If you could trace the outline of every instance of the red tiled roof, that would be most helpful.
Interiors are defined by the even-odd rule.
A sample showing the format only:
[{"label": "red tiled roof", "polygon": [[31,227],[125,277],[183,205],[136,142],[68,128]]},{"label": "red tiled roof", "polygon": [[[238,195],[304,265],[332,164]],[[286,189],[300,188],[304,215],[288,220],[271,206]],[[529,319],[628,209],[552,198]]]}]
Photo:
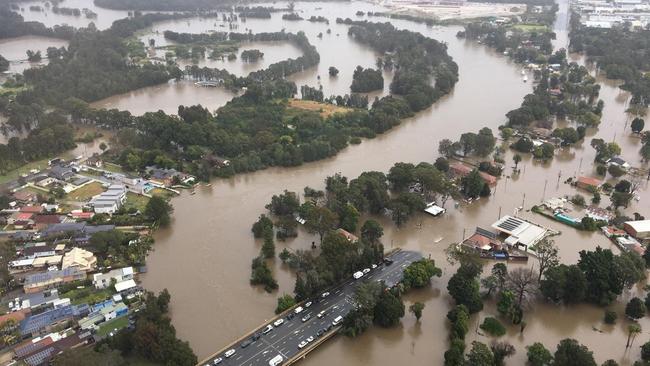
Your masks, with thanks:
[{"label": "red tiled roof", "polygon": [[16,215],[16,220],[19,221],[23,221],[31,219],[34,214],[29,212],[21,212]]},{"label": "red tiled roof", "polygon": [[27,191],[18,191],[14,193],[13,192],[13,197],[18,200],[21,201],[27,201],[31,200],[36,196],[34,193]]},{"label": "red tiled roof", "polygon": [[58,215],[38,215],[33,218],[35,223],[38,224],[55,224],[60,223],[60,216]]},{"label": "red tiled roof", "polygon": [[582,176],[577,178],[577,182],[580,184],[582,184],[592,186],[599,186],[601,182],[601,181],[595,178]]},{"label": "red tiled roof", "polygon": [[4,315],[0,316],[0,326],[4,324],[6,322],[10,320],[13,320],[18,323],[25,319],[26,315],[30,312],[28,309],[24,309],[19,311],[8,313]]},{"label": "red tiled roof", "polygon": [[22,212],[39,213],[43,211],[43,208],[40,206],[36,206],[30,205],[28,206],[24,206],[20,208],[21,213]]}]

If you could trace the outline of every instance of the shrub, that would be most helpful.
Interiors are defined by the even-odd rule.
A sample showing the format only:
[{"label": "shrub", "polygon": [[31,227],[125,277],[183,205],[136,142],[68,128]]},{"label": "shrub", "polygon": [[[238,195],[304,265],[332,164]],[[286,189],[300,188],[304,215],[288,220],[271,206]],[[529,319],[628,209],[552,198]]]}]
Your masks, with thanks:
[{"label": "shrub", "polygon": [[605,310],[604,318],[604,322],[607,324],[615,324],[618,316],[616,312],[611,310]]},{"label": "shrub", "polygon": [[480,328],[489,334],[493,336],[501,336],[505,334],[506,330],[504,326],[496,319],[492,317],[486,317],[483,322],[480,326]]}]

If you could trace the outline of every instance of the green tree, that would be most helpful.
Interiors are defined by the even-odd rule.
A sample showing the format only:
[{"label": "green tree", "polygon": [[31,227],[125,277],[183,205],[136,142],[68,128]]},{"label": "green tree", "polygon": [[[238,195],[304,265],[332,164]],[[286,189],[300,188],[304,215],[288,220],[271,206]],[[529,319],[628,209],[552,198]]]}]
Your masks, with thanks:
[{"label": "green tree", "polygon": [[617,178],[622,176],[626,173],[625,169],[617,165],[611,164],[613,165],[609,165],[608,170],[608,172],[612,177]]},{"label": "green tree", "polygon": [[485,180],[482,178],[478,169],[473,169],[467,176],[462,178],[461,183],[462,188],[463,192],[467,197],[474,198],[479,197],[484,188],[486,184]]},{"label": "green tree", "polygon": [[522,158],[520,154],[515,154],[513,157],[513,161],[515,165],[515,171],[519,170],[518,169],[518,165],[522,160]]},{"label": "green tree", "polygon": [[633,297],[627,304],[625,309],[625,313],[628,317],[636,320],[642,318],[646,315],[646,307],[643,301],[637,297]]},{"label": "green tree", "polygon": [[465,305],[457,305],[447,313],[447,319],[451,322],[450,339],[464,339],[469,329],[469,311]]},{"label": "green tree", "polygon": [[390,327],[396,325],[405,314],[405,307],[401,299],[393,294],[392,291],[383,291],[378,299],[374,309],[374,321],[379,325],[383,327]]},{"label": "green tree", "polygon": [[641,326],[638,324],[630,324],[628,327],[628,336],[626,344],[626,348],[631,347],[637,335],[641,333]]},{"label": "green tree", "polygon": [[322,244],[324,236],[327,232],[333,230],[338,222],[338,216],[327,208],[318,206],[312,206],[312,208],[307,212],[305,226],[310,233],[317,233],[319,236],[321,244]]},{"label": "green tree", "polygon": [[412,287],[419,288],[429,285],[432,277],[434,276],[439,277],[442,275],[442,270],[435,266],[435,261],[428,259],[423,259],[410,263],[403,271],[403,277],[402,282],[407,290]]},{"label": "green tree", "polygon": [[586,346],[580,344],[574,339],[567,338],[560,341],[555,352],[553,366],[573,366],[577,365],[586,366],[596,366],[596,363],[594,359],[593,354]]},{"label": "green tree", "polygon": [[329,76],[332,77],[336,77],[338,75],[339,71],[336,67],[330,66],[328,70]]},{"label": "green tree", "polygon": [[293,296],[286,294],[281,295],[283,296],[278,297],[277,302],[277,306],[275,310],[275,314],[279,314],[292,307],[296,304],[296,302]]},{"label": "green tree", "polygon": [[499,337],[505,334],[506,330],[504,326],[496,319],[492,317],[486,317],[483,322],[479,327],[490,335]]},{"label": "green tree", "polygon": [[553,357],[551,353],[542,343],[537,342],[527,347],[527,357],[528,363],[532,366],[548,366],[552,365]]},{"label": "green tree", "polygon": [[270,218],[269,218],[265,215],[263,213],[253,225],[251,229],[253,233],[255,238],[262,238],[265,232],[266,231],[270,229],[272,232],[273,228],[273,223]]},{"label": "green tree", "polygon": [[552,239],[545,238],[537,243],[533,248],[537,254],[538,260],[538,269],[539,267],[538,281],[541,280],[542,276],[547,269],[551,267],[555,266],[559,264],[559,256],[558,254],[559,250]]},{"label": "green tree", "polygon": [[615,262],[614,255],[610,250],[597,247],[595,251],[581,251],[578,265],[584,274],[587,282],[586,300],[595,304],[606,305],[610,304],[617,296],[621,294],[624,287],[619,275],[620,268],[612,265]]},{"label": "green tree", "polygon": [[275,254],[275,245],[273,237],[273,231],[271,230],[267,230],[264,235],[264,239],[263,244],[261,250],[263,257],[267,259],[274,258]]},{"label": "green tree", "polygon": [[467,366],[491,366],[495,364],[494,356],[492,352],[488,346],[483,343],[477,341],[473,341],[472,346],[470,350],[467,355]]},{"label": "green tree", "polygon": [[650,361],[650,342],[645,342],[641,347],[641,359],[644,361]]},{"label": "green tree", "polygon": [[615,324],[618,316],[616,312],[612,310],[606,310],[604,316],[604,322],[611,325]]},{"label": "green tree", "polygon": [[483,305],[480,294],[480,285],[477,278],[480,272],[471,265],[461,264],[461,265],[455,274],[449,280],[447,288],[449,293],[458,305],[465,305],[470,313],[475,313],[483,309]]},{"label": "green tree", "polygon": [[642,119],[638,117],[631,122],[631,128],[633,132],[639,134],[644,128],[645,121]]},{"label": "green tree", "polygon": [[511,356],[516,353],[514,346],[506,342],[493,342],[490,347],[494,356],[494,366],[503,366],[506,358]]},{"label": "green tree", "polygon": [[152,221],[162,227],[168,226],[170,222],[170,215],[173,210],[172,206],[161,196],[153,195],[146,205],[144,214]]},{"label": "green tree", "polygon": [[87,365],[108,366],[124,366],[128,364],[123,358],[119,350],[111,350],[106,343],[95,348],[91,347],[81,347],[69,349],[55,357],[51,364],[58,366],[83,366]]},{"label": "green tree", "polygon": [[464,352],[465,348],[465,342],[461,339],[452,339],[450,343],[450,347],[444,354],[444,366],[464,366],[465,364]]},{"label": "green tree", "polygon": [[425,304],[424,304],[420,302],[415,302],[409,306],[409,311],[414,314],[414,315],[419,323],[422,316],[423,309],[425,308]]},{"label": "green tree", "polygon": [[363,225],[361,229],[361,238],[364,240],[374,244],[379,242],[379,240],[383,235],[383,229],[381,225],[375,220],[369,219]]}]

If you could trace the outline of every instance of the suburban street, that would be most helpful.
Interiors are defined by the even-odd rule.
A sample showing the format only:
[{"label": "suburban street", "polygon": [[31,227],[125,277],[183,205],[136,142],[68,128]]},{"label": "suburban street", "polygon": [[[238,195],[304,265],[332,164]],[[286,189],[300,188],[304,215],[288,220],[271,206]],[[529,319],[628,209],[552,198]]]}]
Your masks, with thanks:
[{"label": "suburban street", "polygon": [[[403,269],[412,262],[421,259],[421,255],[417,252],[407,251],[400,251],[388,257],[394,262],[390,264],[381,264],[358,280],[350,279],[327,296],[312,300],[312,304],[290,320],[285,317],[283,324],[266,333],[262,334],[267,325],[266,323],[253,333],[262,335],[259,339],[244,348],[241,347],[241,343],[233,346],[235,353],[228,358],[223,353],[211,358],[207,364],[212,365],[215,359],[222,358],[221,365],[267,366],[272,358],[280,354],[284,361],[294,356],[301,350],[297,345],[311,336],[316,340],[318,331],[327,328],[337,316],[345,316],[354,306],[354,295],[356,287],[364,281],[384,281],[389,288],[401,280]],[[325,311],[325,315],[321,318],[316,317],[321,311]],[[308,315],[311,317],[303,323],[302,318]],[[311,343],[304,348],[310,347]]]}]

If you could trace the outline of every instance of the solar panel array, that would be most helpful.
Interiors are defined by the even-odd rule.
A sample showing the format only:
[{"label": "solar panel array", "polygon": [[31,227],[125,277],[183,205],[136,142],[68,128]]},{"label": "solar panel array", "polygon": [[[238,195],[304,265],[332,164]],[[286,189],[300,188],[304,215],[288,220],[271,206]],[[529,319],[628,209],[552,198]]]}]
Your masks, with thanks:
[{"label": "solar panel array", "polygon": [[512,217],[508,217],[507,219],[497,225],[497,226],[505,231],[513,232],[511,231],[513,231],[521,225],[523,224],[523,221],[519,219]]},{"label": "solar panel array", "polygon": [[478,227],[476,229],[476,233],[481,235],[482,236],[492,239],[496,239],[497,235],[494,233],[485,229]]},{"label": "solar panel array", "polygon": [[33,366],[43,365],[57,353],[56,347],[48,347],[42,351],[28,357],[24,360],[28,365]]}]

